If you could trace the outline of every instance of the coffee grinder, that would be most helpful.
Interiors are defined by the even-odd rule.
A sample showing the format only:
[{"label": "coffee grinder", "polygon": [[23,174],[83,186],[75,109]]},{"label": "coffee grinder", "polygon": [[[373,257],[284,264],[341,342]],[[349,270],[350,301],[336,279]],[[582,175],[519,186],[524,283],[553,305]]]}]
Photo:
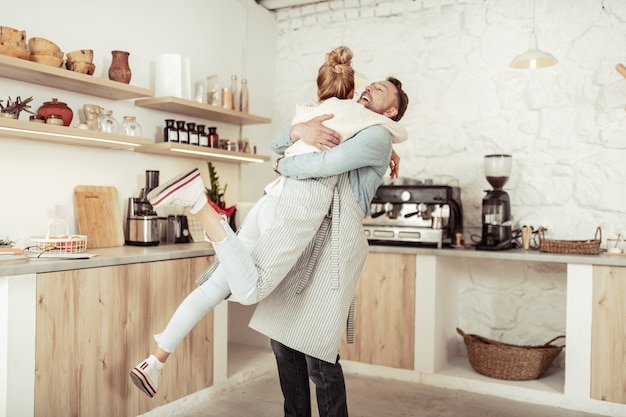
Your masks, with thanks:
[{"label": "coffee grinder", "polygon": [[146,185],[141,191],[139,197],[132,197],[128,199],[125,235],[125,242],[127,245],[140,246],[155,246],[160,244],[158,221],[158,216],[154,209],[147,198],[148,193],[159,185],[159,171],[151,170],[146,170]]},{"label": "coffee grinder", "polygon": [[510,177],[512,166],[512,156],[504,154],[493,154],[484,156],[484,166],[486,178],[493,190],[487,192],[486,196],[482,199],[482,237],[480,243],[476,244],[476,249],[485,250],[502,250],[511,249],[512,245],[512,224],[510,209],[510,200],[508,194],[502,189]]}]

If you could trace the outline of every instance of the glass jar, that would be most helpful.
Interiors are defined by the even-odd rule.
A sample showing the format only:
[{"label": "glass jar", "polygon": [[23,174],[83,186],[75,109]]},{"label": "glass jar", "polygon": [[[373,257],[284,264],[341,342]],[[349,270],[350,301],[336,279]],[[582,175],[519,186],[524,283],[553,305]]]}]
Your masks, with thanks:
[{"label": "glass jar", "polygon": [[99,119],[98,124],[100,131],[106,133],[116,133],[116,134],[120,132],[120,128],[119,124],[115,118],[113,117],[112,110],[108,109],[104,109]]},{"label": "glass jar", "polygon": [[179,143],[189,144],[189,133],[185,126],[185,121],[183,120],[178,120],[180,121],[176,121],[178,136]]},{"label": "glass jar", "polygon": [[163,140],[165,142],[178,142],[178,133],[177,129],[175,125],[175,120],[173,119],[166,119],[165,121],[166,125],[164,129],[164,133]]},{"label": "glass jar", "polygon": [[40,123],[46,123],[46,121],[45,117],[38,115],[32,115],[28,118],[31,122]]},{"label": "glass jar", "polygon": [[217,132],[216,133],[217,127],[208,127],[209,132],[208,139],[208,143],[211,148],[219,148],[219,136]]},{"label": "glass jar", "polygon": [[196,127],[197,132],[198,130],[199,140],[199,146],[207,147],[209,146],[208,137],[207,133],[205,129],[205,125],[198,124]]},{"label": "glass jar", "polygon": [[122,124],[122,133],[128,136],[135,137],[142,137],[142,130],[141,126],[137,122],[135,116],[124,116]]},{"label": "glass jar", "polygon": [[199,145],[199,137],[198,132],[196,129],[196,123],[190,122],[191,123],[187,123],[187,127],[189,138],[189,144],[194,145]]},{"label": "glass jar", "polygon": [[61,115],[53,114],[51,114],[47,116],[46,120],[46,124],[48,124],[62,126],[64,125],[63,118]]},{"label": "glass jar", "polygon": [[232,110],[233,108],[233,95],[232,91],[228,88],[224,88],[222,89],[221,98],[221,107],[225,109]]}]

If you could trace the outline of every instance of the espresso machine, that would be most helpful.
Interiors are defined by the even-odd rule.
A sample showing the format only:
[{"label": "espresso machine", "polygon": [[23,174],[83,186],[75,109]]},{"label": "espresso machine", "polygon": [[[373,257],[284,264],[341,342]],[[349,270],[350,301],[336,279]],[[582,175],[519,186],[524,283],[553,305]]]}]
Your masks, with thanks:
[{"label": "espresso machine", "polygon": [[510,208],[510,202],[509,195],[502,189],[510,177],[512,166],[512,156],[504,154],[493,154],[484,156],[484,167],[486,178],[493,190],[486,190],[487,193],[482,201],[482,234],[481,241],[476,245],[476,249],[483,250],[506,250],[512,248],[512,222]]},{"label": "espresso machine", "polygon": [[450,186],[427,184],[403,184],[401,185],[381,185],[377,190],[370,207],[371,214],[366,217],[363,222],[363,227],[369,243],[376,244],[407,245],[411,246],[434,245],[438,248],[442,248],[444,244],[455,244],[456,236],[463,231],[461,198],[459,188]]},{"label": "espresso machine", "polygon": [[125,230],[125,242],[127,245],[140,246],[154,246],[159,245],[160,241],[159,234],[159,219],[157,214],[147,198],[148,193],[159,185],[159,171],[151,170],[147,170],[145,188],[142,188],[139,197],[132,197],[128,199],[127,212]]}]

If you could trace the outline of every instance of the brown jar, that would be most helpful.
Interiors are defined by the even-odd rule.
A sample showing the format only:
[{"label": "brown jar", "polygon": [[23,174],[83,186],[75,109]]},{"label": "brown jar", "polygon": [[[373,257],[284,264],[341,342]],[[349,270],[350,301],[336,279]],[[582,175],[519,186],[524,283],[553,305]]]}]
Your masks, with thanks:
[{"label": "brown jar", "polygon": [[53,98],[52,101],[46,102],[37,110],[37,115],[42,116],[47,119],[51,114],[60,115],[62,118],[64,126],[70,126],[73,116],[73,111],[64,102],[59,102],[57,98]]}]

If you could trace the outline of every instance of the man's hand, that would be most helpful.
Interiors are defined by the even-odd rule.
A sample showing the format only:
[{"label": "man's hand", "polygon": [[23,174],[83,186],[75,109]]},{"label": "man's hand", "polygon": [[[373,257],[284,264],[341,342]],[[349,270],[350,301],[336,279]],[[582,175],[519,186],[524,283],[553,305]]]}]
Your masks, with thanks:
[{"label": "man's hand", "polygon": [[399,173],[399,169],[400,159],[399,155],[392,148],[392,153],[389,166],[391,170],[390,174],[391,178],[397,178]]},{"label": "man's hand", "polygon": [[307,144],[315,147],[323,151],[327,149],[332,148],[339,144],[341,140],[341,136],[334,130],[323,125],[323,122],[334,117],[332,114],[321,115],[308,121],[295,124],[290,131],[290,137],[292,141],[301,140]]}]

